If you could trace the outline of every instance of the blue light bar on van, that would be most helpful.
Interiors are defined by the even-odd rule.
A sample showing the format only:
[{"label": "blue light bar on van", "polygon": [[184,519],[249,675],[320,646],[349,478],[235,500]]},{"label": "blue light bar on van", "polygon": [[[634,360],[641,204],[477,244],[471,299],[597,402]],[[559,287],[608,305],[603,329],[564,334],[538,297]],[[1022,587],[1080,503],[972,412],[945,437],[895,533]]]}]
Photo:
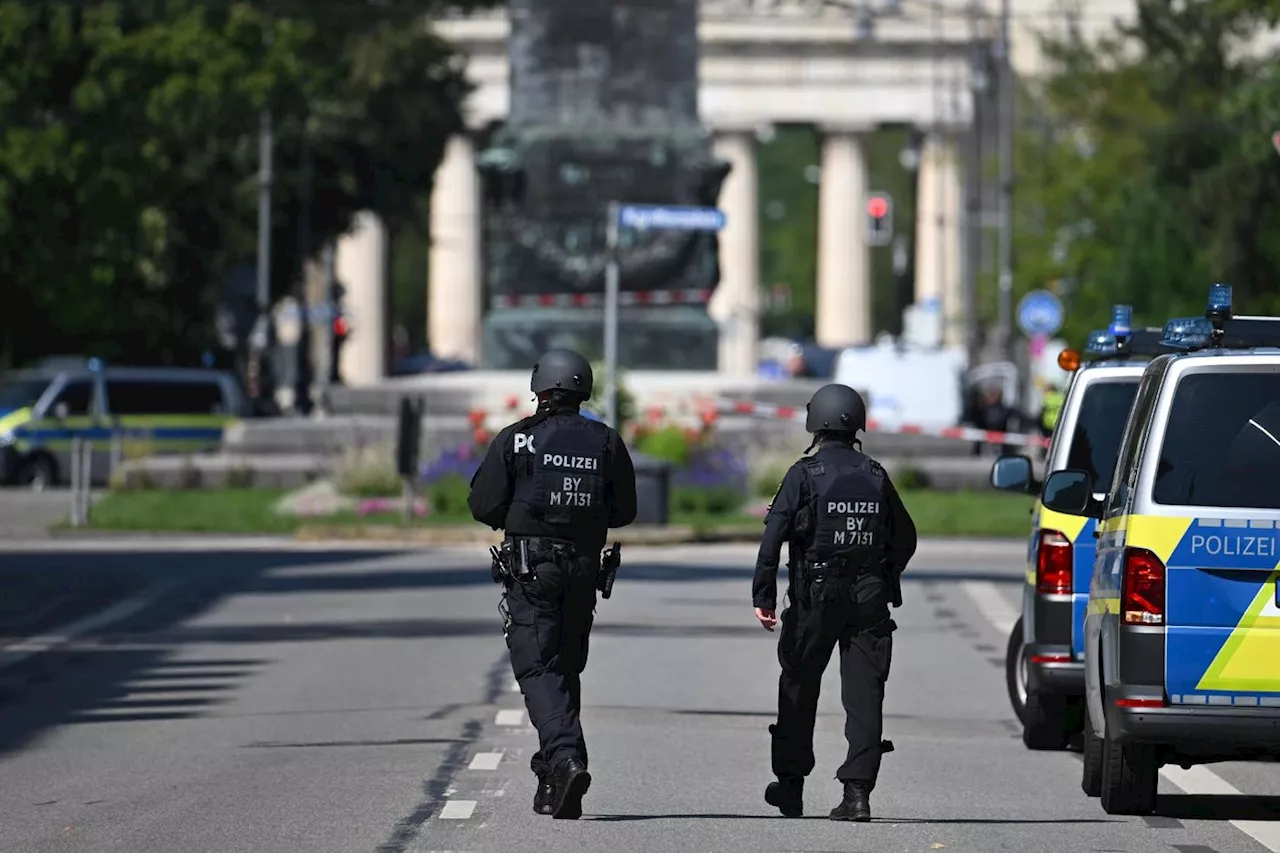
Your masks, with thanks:
[{"label": "blue light bar on van", "polygon": [[1206,315],[1207,318],[1218,317],[1225,319],[1231,319],[1233,307],[1233,291],[1231,285],[1218,283],[1210,286]]},{"label": "blue light bar on van", "polygon": [[1166,324],[1161,343],[1172,348],[1189,350],[1202,347],[1209,342],[1213,331],[1212,323],[1208,320],[1203,318],[1179,318],[1171,320]]},{"label": "blue light bar on van", "polygon": [[1111,356],[1119,353],[1120,347],[1118,339],[1110,330],[1095,330],[1088,335],[1084,349],[1086,354],[1094,356]]},{"label": "blue light bar on van", "polygon": [[1115,305],[1112,310],[1112,319],[1109,331],[1114,336],[1126,336],[1131,333],[1132,307],[1127,305]]}]

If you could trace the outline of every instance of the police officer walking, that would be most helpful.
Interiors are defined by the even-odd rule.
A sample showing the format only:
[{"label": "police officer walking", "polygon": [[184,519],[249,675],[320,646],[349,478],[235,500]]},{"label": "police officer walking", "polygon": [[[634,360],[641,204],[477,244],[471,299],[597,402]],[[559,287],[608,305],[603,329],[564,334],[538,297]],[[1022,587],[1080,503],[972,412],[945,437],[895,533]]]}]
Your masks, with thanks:
[{"label": "police officer walking", "polygon": [[580,721],[581,699],[580,673],[584,672],[598,588],[608,598],[617,564],[617,545],[601,559],[608,529],[629,525],[636,516],[635,468],[617,431],[584,417],[578,409],[591,395],[593,379],[590,363],[576,352],[561,349],[547,352],[535,363],[530,386],[538,401],[537,413],[500,431],[472,480],[468,503],[475,520],[506,532],[501,550],[494,550],[494,577],[504,585],[503,605],[506,639],[513,670],[541,744],[530,765],[538,780],[533,811],[565,820],[581,817],[581,801],[590,784],[587,751]]},{"label": "police officer walking", "polygon": [[767,786],[764,799],[789,818],[803,815],[803,780],[814,769],[813,735],[822,675],[838,644],[848,756],[835,775],[844,785],[844,800],[829,814],[832,820],[867,821],[871,818],[869,796],[877,780],[882,753],[893,749],[890,741],[882,741],[882,706],[891,658],[893,623],[888,606],[901,606],[899,577],[917,547],[916,529],[883,467],[860,451],[856,433],[866,427],[866,404],[852,388],[832,383],[816,391],[807,407],[806,429],[813,434],[817,451],[799,460],[787,472],[769,510],[755,569],[753,596],[756,617],[769,632],[776,626],[776,584],[781,545],[789,546],[789,605],[782,613],[778,655],[781,666],[778,719],[772,727],[772,769],[778,780]]}]

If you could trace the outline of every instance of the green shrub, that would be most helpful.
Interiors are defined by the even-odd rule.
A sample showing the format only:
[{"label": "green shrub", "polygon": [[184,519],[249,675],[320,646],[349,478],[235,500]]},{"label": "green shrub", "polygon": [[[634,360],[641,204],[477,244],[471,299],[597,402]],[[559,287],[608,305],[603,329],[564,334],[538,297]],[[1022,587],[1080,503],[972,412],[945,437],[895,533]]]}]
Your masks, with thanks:
[{"label": "green shrub", "polygon": [[642,454],[665,460],[681,468],[687,466],[692,448],[684,429],[674,425],[668,425],[652,432],[646,433],[636,443],[636,449]]},{"label": "green shrub", "polygon": [[[229,469],[226,476],[226,488],[251,488],[256,478],[254,470],[251,466],[245,465],[237,465]],[[309,475],[308,480],[312,479]]]},{"label": "green shrub", "polygon": [[467,501],[470,490],[470,483],[461,476],[455,474],[443,476],[427,487],[427,498],[433,513],[446,516],[467,516],[470,512]]},{"label": "green shrub", "polygon": [[929,489],[932,485],[931,478],[921,470],[908,466],[903,466],[890,475],[896,490],[903,491]]},{"label": "green shrub", "polygon": [[[625,380],[625,373],[619,369],[617,376],[616,396],[618,423],[612,426],[621,434],[625,434],[626,426],[633,422],[635,417],[635,399]],[[605,390],[607,373],[603,361],[596,361],[591,364],[594,379],[592,395],[583,408],[587,409],[603,419],[605,415]]]},{"label": "green shrub", "polygon": [[387,497],[400,495],[402,488],[402,479],[396,469],[394,451],[390,445],[371,445],[347,451],[339,462],[335,479],[340,493],[355,497]]},{"label": "green shrub", "polygon": [[671,508],[674,513],[693,516],[716,516],[733,514],[740,509],[744,501],[744,497],[739,491],[723,488],[689,487],[673,487],[671,499]]},{"label": "green shrub", "polygon": [[771,465],[761,467],[753,475],[752,485],[754,497],[766,500],[772,499],[778,490],[790,465],[785,463],[776,463]]}]

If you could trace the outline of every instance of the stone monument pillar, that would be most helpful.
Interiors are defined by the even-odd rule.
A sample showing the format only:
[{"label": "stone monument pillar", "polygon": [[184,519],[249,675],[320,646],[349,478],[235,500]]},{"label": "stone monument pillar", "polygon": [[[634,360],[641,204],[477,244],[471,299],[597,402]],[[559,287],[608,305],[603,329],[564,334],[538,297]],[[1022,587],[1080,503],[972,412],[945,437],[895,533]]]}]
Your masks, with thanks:
[{"label": "stone monument pillar", "polygon": [[[609,203],[715,205],[729,165],[714,158],[710,136],[698,121],[698,0],[509,0],[510,115],[489,149],[481,154],[484,279],[488,298],[504,300],[504,307],[490,307],[484,322],[483,366],[498,369],[525,369],[541,351],[554,346],[575,346],[594,358],[602,357],[603,313],[599,307],[557,307],[521,304],[543,294],[602,296],[606,261],[606,214]],[[717,329],[703,304],[625,306],[620,313],[619,362],[629,368],[716,369]],[[622,232],[620,246],[621,291],[714,289],[719,281],[717,234],[680,232]]]}]

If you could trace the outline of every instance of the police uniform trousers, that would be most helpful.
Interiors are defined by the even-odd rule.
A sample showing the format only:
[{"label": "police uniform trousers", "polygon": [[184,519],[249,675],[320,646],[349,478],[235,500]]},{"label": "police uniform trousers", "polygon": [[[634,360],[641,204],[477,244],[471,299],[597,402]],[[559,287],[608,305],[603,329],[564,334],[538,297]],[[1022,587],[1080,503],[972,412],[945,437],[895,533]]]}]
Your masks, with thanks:
[{"label": "police uniform trousers", "polygon": [[580,674],[584,671],[588,657],[589,633],[593,623],[599,560],[587,557],[566,557],[536,565],[533,580],[511,582],[506,595],[509,622],[507,641],[513,672],[523,694],[531,725],[538,731],[540,748],[531,759],[531,771],[544,778],[562,761],[575,756],[586,766],[588,757],[580,720],[581,698]]},{"label": "police uniform trousers", "polygon": [[835,776],[842,782],[858,781],[874,786],[881,762],[882,712],[885,685],[890,669],[894,623],[890,617],[888,584],[881,575],[864,573],[856,577],[811,579],[806,595],[799,595],[795,583],[787,592],[792,604],[782,612],[779,651],[780,669],[778,721],[770,729],[772,736],[772,765],[775,776],[806,776],[814,769],[813,735],[822,677],[834,649],[839,646],[842,700],[846,715],[845,734],[848,745],[847,757]]}]

